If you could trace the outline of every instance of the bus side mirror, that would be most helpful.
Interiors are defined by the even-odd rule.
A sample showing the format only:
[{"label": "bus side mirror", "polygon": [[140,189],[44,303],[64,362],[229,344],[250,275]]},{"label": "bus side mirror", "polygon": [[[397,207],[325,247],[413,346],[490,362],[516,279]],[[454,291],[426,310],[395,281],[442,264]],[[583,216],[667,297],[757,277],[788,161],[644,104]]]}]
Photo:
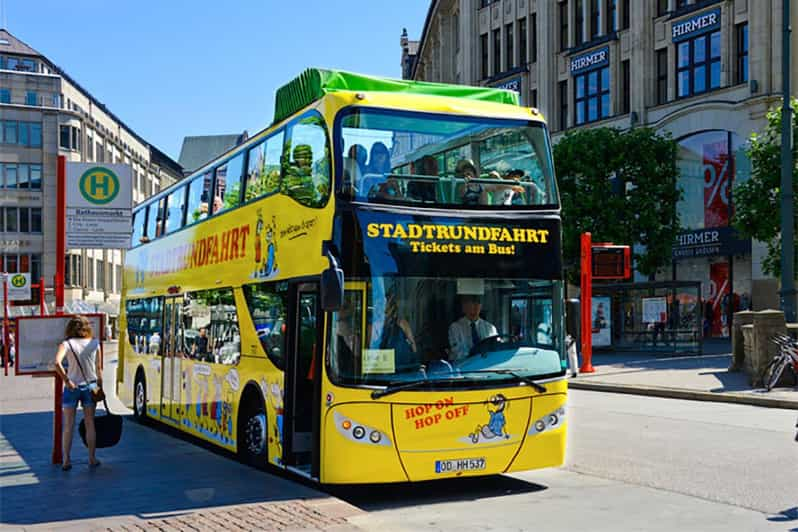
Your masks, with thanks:
[{"label": "bus side mirror", "polygon": [[322,309],[326,312],[333,312],[338,311],[342,308],[344,297],[344,279],[343,270],[339,267],[337,262],[331,252],[327,250],[327,256],[330,262],[330,266],[321,273],[321,303]]}]

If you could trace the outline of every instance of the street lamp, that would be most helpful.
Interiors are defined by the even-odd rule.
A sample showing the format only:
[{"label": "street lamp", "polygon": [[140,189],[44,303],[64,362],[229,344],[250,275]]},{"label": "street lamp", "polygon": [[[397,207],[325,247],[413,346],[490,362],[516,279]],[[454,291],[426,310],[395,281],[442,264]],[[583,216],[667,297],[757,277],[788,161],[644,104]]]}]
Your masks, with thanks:
[{"label": "street lamp", "polygon": [[781,307],[785,314],[786,322],[794,322],[796,317],[795,312],[795,299],[796,293],[794,277],[794,218],[792,140],[792,114],[790,92],[790,52],[791,48],[790,5],[790,0],[783,0],[783,44],[782,60],[783,92],[781,158],[781,236],[782,243],[781,258]]}]

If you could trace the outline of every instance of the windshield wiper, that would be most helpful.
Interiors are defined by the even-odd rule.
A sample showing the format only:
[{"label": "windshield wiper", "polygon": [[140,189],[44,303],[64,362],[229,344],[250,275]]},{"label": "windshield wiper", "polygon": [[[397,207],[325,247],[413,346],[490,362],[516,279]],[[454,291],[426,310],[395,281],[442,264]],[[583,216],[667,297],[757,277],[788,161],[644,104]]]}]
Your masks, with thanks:
[{"label": "windshield wiper", "polygon": [[463,373],[492,373],[509,375],[520,382],[528,385],[540,393],[544,393],[547,392],[547,388],[528,377],[525,377],[515,372],[517,370],[503,369],[486,369],[482,370],[457,370]]},{"label": "windshield wiper", "polygon": [[461,377],[446,377],[448,378],[425,379],[421,379],[388,386],[382,390],[374,390],[371,394],[371,399],[377,399],[401,391],[418,387],[428,383],[447,382],[462,380],[464,379]]}]

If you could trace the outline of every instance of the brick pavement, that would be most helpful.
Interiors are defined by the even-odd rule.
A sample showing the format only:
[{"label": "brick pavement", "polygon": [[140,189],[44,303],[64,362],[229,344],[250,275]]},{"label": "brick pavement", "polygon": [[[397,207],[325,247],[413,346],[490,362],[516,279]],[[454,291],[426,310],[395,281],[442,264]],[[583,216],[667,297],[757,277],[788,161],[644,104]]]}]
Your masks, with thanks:
[{"label": "brick pavement", "polygon": [[[97,450],[102,465],[95,470],[89,470],[86,450],[76,433],[72,452],[73,469],[66,473],[50,463],[52,444],[52,379],[33,379],[29,377],[3,377],[0,373],[0,530],[181,530],[234,529],[247,530],[356,529],[345,522],[347,517],[361,513],[355,507],[279,474],[271,474],[242,465],[223,452],[215,452],[174,434],[139,425],[125,418],[122,441],[114,448]],[[106,368],[108,382],[112,382],[113,363]],[[121,413],[121,404],[112,400],[111,409]]]}]

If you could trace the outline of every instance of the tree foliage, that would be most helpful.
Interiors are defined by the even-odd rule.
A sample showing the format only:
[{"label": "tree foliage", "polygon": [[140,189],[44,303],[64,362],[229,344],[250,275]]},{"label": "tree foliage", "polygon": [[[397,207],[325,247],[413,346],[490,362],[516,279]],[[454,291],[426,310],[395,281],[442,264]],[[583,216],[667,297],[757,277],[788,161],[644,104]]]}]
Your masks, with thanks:
[{"label": "tree foliage", "polygon": [[628,245],[641,244],[634,256],[636,270],[649,277],[671,261],[672,246],[679,228],[676,205],[682,194],[676,185],[678,173],[676,166],[677,144],[668,136],[660,135],[650,128],[637,128],[626,131],[610,128],[592,128],[569,131],[553,149],[562,203],[564,260],[572,280],[578,279],[579,270],[579,239],[582,232],[591,232],[593,241]]},{"label": "tree foliage", "polygon": [[[776,276],[780,274],[781,226],[781,126],[782,122],[781,103],[767,111],[767,125],[763,133],[752,133],[747,154],[751,161],[752,170],[751,178],[736,185],[733,190],[734,211],[732,224],[742,237],[756,239],[766,243],[768,250],[767,256],[763,259],[762,268],[765,273]],[[798,100],[793,98],[791,102],[792,112],[792,133],[794,139],[798,130]],[[798,191],[798,159],[796,155],[795,142],[793,142],[793,188]],[[793,196],[794,212],[798,210],[798,203]]]}]

